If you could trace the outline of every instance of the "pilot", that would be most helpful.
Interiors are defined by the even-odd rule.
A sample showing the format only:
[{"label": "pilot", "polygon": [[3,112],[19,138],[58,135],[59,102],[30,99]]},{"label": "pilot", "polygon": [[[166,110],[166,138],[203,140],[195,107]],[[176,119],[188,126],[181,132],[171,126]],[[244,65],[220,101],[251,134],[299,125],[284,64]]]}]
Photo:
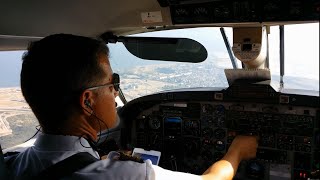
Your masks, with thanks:
[{"label": "pilot", "polygon": [[[75,154],[85,152],[96,160],[82,168],[72,172],[71,179],[110,179],[114,180],[121,179],[162,179],[166,180],[171,179],[197,180],[204,179],[230,179],[234,176],[241,161],[255,157],[257,148],[257,138],[252,136],[238,136],[234,139],[225,156],[210,167],[201,176],[192,174],[167,170],[152,164],[151,161],[139,162],[128,160],[119,160],[120,153],[111,151],[105,159],[101,159],[98,153],[94,150],[100,132],[112,128],[118,125],[115,104],[115,98],[118,94],[119,86],[119,76],[112,71],[108,57],[109,49],[103,42],[85,37],[66,34],[55,34],[44,38],[29,45],[28,50],[23,56],[23,61],[21,73],[21,88],[24,97],[37,118],[42,129],[33,146],[20,153],[10,164],[12,170],[15,177],[35,177],[59,162]],[[61,167],[65,169],[69,167]]]}]

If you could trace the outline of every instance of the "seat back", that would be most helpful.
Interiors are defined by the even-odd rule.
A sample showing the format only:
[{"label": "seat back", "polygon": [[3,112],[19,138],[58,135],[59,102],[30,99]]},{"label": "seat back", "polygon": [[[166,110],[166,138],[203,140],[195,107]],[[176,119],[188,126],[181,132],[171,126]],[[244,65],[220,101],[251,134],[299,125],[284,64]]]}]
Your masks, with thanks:
[{"label": "seat back", "polygon": [[1,144],[0,145],[1,150],[0,153],[0,179],[3,180],[1,179],[8,180],[13,179],[12,176],[11,176],[9,171],[4,160],[4,156],[2,151]]}]

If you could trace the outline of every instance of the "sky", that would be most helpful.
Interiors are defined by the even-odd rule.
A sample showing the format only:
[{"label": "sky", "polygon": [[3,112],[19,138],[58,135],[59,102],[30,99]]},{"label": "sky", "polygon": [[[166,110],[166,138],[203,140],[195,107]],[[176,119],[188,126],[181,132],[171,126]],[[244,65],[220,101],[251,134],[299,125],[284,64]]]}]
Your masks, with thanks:
[{"label": "sky", "polygon": [[21,58],[24,51],[8,51],[6,52],[0,52],[0,87],[12,87],[19,86],[21,66],[22,61]]},{"label": "sky", "polygon": [[[291,25],[285,26],[285,75],[292,76],[296,76],[320,80],[319,79],[319,23],[309,24]],[[196,31],[188,30],[180,30],[177,32],[172,31],[169,36],[178,37],[186,37],[198,39],[200,43],[203,43],[206,47],[210,48],[209,52],[211,55],[228,58],[227,52],[223,43],[219,28],[201,28]],[[24,51],[9,51],[7,52],[0,52],[0,87],[10,87],[19,86],[19,82],[21,66],[21,57]],[[272,74],[277,74],[278,76],[280,71],[279,66],[279,30],[278,25],[274,27],[271,27],[269,38],[270,42],[270,67]],[[164,36],[168,34],[165,32],[154,32],[152,33],[144,34],[144,36],[153,36],[151,35]],[[231,28],[226,28],[226,32],[231,45],[232,43],[232,32]],[[112,49],[116,51],[116,47]],[[214,48],[214,52],[210,50]],[[113,52],[111,52],[112,57]]]},{"label": "sky", "polygon": [[[301,76],[309,78],[319,79],[319,23],[314,24],[292,25],[285,26],[285,73],[287,75],[297,76]],[[271,30],[270,41],[274,41],[279,39],[279,28],[274,26]],[[275,44],[276,46],[270,48],[270,52],[271,58],[278,59],[279,57],[279,44]],[[273,63],[270,63],[270,69],[279,71],[279,61],[273,61]]]}]

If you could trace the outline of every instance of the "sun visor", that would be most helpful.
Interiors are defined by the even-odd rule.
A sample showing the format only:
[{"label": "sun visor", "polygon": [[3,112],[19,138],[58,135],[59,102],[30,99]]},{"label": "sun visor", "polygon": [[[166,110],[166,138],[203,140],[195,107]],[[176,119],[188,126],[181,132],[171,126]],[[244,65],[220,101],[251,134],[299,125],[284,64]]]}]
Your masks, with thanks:
[{"label": "sun visor", "polygon": [[110,34],[106,34],[100,37],[107,43],[111,43],[122,42],[128,51],[135,56],[142,59],[149,60],[171,61],[197,63],[202,62],[207,59],[208,54],[206,49],[203,45],[196,41],[191,39],[185,38],[175,38],[153,37],[121,36],[118,37]]}]

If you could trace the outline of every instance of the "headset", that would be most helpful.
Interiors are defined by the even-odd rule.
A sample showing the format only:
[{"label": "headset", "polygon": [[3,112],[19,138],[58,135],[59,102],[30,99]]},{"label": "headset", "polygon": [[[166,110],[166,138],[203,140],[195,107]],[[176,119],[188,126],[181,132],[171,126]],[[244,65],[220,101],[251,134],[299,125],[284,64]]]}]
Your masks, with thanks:
[{"label": "headset", "polygon": [[88,99],[87,98],[84,102],[85,105],[92,110],[94,109],[92,108],[90,103]]},{"label": "headset", "polygon": [[91,147],[86,147],[81,144],[81,140],[80,143],[81,145],[86,148],[92,148],[96,150],[100,150],[98,148],[98,144],[96,144],[100,141],[101,133],[101,122],[106,126],[107,130],[107,135],[106,139],[107,141],[109,130],[109,129],[106,123],[98,117],[96,115],[91,105],[91,104],[88,99],[85,99],[84,104],[92,111],[90,112],[86,109],[83,107],[82,108],[89,113],[94,116],[97,120],[99,124],[99,134],[97,142],[94,142],[90,140],[87,141],[90,143]]}]

